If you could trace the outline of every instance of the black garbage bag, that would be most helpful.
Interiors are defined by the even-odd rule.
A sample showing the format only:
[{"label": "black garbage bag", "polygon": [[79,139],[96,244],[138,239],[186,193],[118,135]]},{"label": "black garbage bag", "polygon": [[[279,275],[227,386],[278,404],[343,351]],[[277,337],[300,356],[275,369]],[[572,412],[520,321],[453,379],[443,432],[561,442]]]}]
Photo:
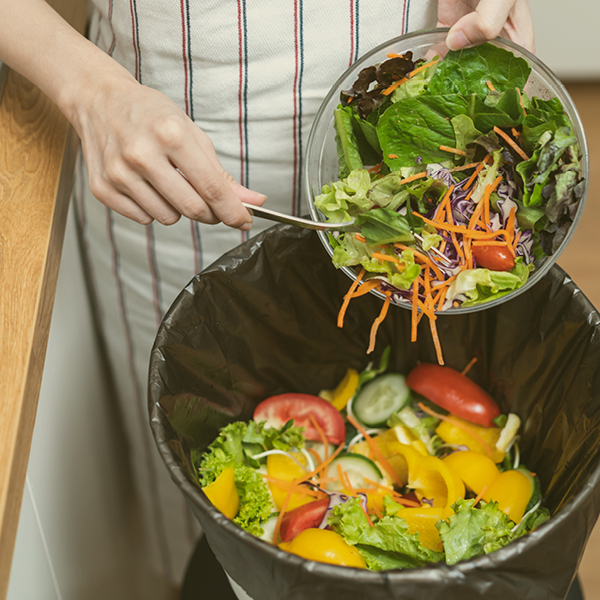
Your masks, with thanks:
[{"label": "black garbage bag", "polygon": [[[255,405],[268,396],[289,391],[313,393],[333,388],[350,366],[360,371],[366,365],[369,327],[381,308],[381,301],[370,294],[352,301],[342,330],[336,327],[336,317],[350,280],[333,268],[316,234],[280,225],[234,249],[194,279],[180,294],[165,318],[157,337],[150,365],[149,396],[152,430],[167,466],[201,524],[215,554],[229,575],[256,600],[400,599],[405,600],[563,600],[574,577],[587,540],[600,511],[600,315],[565,273],[556,265],[542,281],[527,292],[495,308],[466,315],[442,316],[436,321],[447,364],[460,370],[475,356],[479,360],[469,374],[497,400],[504,412],[516,412],[523,420],[521,450],[528,467],[538,474],[553,518],[529,534],[496,552],[451,566],[437,564],[417,569],[372,572],[307,561],[266,543],[237,527],[210,504],[193,478],[189,459],[191,447],[206,448],[224,424],[251,418]],[[420,361],[435,362],[435,352],[425,319],[421,322],[417,344],[410,342],[410,311],[393,306],[379,331],[374,361],[386,346],[392,345],[390,370],[406,373]]]}]

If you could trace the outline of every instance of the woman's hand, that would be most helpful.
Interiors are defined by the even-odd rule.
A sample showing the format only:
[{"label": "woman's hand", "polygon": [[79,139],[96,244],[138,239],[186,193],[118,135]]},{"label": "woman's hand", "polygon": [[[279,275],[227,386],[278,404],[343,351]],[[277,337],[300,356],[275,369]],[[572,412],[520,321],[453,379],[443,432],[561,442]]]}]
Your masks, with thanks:
[{"label": "woman's hand", "polygon": [[447,46],[452,50],[456,50],[477,45],[500,36],[505,37],[535,53],[535,46],[532,20],[527,0],[439,0],[438,9],[438,27],[450,27],[446,42]]},{"label": "woman's hand", "polygon": [[174,102],[159,92],[141,85],[120,65],[73,29],[43,0],[0,0],[0,58],[41,88],[59,107],[75,127],[81,139],[87,164],[91,190],[101,202],[118,212],[143,224],[156,220],[165,224],[174,224],[182,215],[207,223],[223,222],[232,227],[248,230],[253,220],[240,201],[261,205],[266,197],[243,187],[234,181],[218,161],[211,141]]},{"label": "woman's hand", "polygon": [[181,215],[206,223],[223,222],[233,228],[248,229],[253,221],[239,200],[260,205],[265,201],[265,196],[249,190],[236,183],[219,162],[210,139],[186,115],[177,105],[160,92],[141,85],[126,71],[112,74],[73,105],[69,115],[81,138],[88,171],[90,188],[95,197],[114,210],[141,223],[149,223],[154,219],[166,225],[176,223]]}]

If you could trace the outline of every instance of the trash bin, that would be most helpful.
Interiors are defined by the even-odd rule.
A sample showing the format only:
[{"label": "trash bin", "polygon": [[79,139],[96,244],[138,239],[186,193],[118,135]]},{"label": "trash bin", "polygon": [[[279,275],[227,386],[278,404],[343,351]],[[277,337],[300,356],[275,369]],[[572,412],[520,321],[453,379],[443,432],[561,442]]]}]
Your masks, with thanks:
[{"label": "trash bin", "polygon": [[[453,565],[436,564],[418,569],[372,572],[308,561],[267,544],[237,527],[210,504],[194,480],[189,460],[191,448],[205,449],[225,423],[251,418],[255,406],[267,396],[288,391],[314,393],[334,387],[349,367],[364,369],[370,325],[381,309],[381,300],[369,294],[350,303],[343,330],[336,327],[336,317],[349,280],[333,268],[316,234],[280,225],[234,249],[191,281],[166,314],[153,348],[149,377],[149,405],[152,430],[165,463],[203,528],[212,549],[227,573],[255,600],[365,600],[466,600],[563,600],[574,577],[587,540],[600,511],[600,315],[563,270],[556,266],[533,288],[500,306],[468,315],[440,316],[436,322],[448,365],[460,369],[475,356],[479,361],[469,374],[497,400],[504,412],[516,412],[523,420],[521,448],[526,465],[538,474],[553,518],[528,535],[491,554]],[[419,361],[435,361],[435,350],[422,320],[417,343],[410,343],[410,312],[392,307],[378,334],[375,361],[386,346],[392,345],[390,371],[407,372]]]}]

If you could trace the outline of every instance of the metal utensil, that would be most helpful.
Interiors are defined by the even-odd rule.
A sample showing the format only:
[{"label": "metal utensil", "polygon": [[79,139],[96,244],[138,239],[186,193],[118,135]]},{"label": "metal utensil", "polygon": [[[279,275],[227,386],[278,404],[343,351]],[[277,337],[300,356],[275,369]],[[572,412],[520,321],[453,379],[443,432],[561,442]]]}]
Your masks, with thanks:
[{"label": "metal utensil", "polygon": [[328,223],[310,220],[281,213],[265,208],[242,202],[251,215],[269,220],[314,230],[325,231],[331,230],[344,231],[350,229],[354,224],[354,218],[350,221],[337,223]]}]

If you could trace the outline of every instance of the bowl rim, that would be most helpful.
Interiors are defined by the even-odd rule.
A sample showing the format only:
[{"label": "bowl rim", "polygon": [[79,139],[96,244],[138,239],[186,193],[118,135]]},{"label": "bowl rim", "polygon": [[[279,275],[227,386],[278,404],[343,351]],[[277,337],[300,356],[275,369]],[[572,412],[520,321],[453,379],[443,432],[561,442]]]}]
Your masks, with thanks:
[{"label": "bowl rim", "polygon": [[[589,153],[587,141],[581,118],[573,101],[566,88],[549,67],[528,50],[507,38],[498,37],[488,42],[498,46],[517,51],[548,78],[556,88],[553,92],[557,98],[560,94],[566,99],[570,112],[569,117],[581,148],[582,176],[586,183],[576,214],[565,238],[554,254],[544,260],[543,264],[533,272],[524,285],[492,301],[469,307],[450,308],[444,311],[434,310],[435,314],[451,315],[466,314],[488,309],[513,299],[534,285],[546,275],[570,242],[582,216],[589,188]],[[324,221],[322,213],[315,208],[309,172],[307,167],[309,158],[315,142],[318,123],[324,118],[329,101],[339,93],[342,84],[352,72],[366,65],[371,58],[390,46],[416,39],[426,35],[438,34],[441,42],[445,41],[445,36],[450,28],[433,28],[416,31],[387,40],[363,55],[347,69],[335,82],[321,104],[316,114],[307,139],[305,165],[303,176],[306,201],[312,220]],[[329,256],[332,257],[333,252],[326,232],[318,231],[318,235]],[[353,281],[357,274],[351,267],[342,267],[341,270]],[[405,302],[392,302],[392,304],[408,310],[412,309],[411,303]],[[378,290],[371,290],[370,293],[385,301],[386,296]]]}]

